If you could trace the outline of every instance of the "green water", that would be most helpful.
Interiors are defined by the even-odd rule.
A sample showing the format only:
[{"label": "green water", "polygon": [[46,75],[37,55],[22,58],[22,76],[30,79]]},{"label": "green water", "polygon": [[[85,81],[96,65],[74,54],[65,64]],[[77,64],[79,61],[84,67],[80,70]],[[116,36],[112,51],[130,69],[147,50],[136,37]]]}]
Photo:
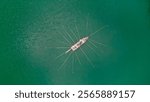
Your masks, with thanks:
[{"label": "green water", "polygon": [[[78,84],[141,84],[150,84],[150,35],[150,2],[147,0],[1,0],[0,3],[0,84]],[[105,28],[89,38],[89,39],[81,48],[74,52],[70,52],[59,57],[60,54],[65,52],[69,48],[60,49],[56,47],[66,47],[70,46],[82,38],[89,35],[94,31],[105,26]],[[91,45],[92,38],[95,41],[105,44],[103,45],[97,44],[93,42]],[[86,54],[86,55],[81,51],[83,50]]]}]

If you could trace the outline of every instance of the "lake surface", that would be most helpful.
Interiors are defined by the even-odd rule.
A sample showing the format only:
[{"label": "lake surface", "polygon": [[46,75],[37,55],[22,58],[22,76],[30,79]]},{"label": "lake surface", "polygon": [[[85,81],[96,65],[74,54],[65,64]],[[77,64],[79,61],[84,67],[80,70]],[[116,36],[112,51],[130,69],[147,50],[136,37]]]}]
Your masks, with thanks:
[{"label": "lake surface", "polygon": [[[93,85],[110,84],[123,84],[127,85],[134,84],[150,84],[150,39],[150,4],[149,0],[77,0],[45,0],[41,1],[31,0],[2,0],[0,4],[0,84],[48,84],[52,85],[61,84],[68,84],[66,85],[74,84],[78,85],[83,84]],[[77,42],[84,37],[89,37],[85,44],[75,51],[71,51],[65,54],[68,49]]]}]

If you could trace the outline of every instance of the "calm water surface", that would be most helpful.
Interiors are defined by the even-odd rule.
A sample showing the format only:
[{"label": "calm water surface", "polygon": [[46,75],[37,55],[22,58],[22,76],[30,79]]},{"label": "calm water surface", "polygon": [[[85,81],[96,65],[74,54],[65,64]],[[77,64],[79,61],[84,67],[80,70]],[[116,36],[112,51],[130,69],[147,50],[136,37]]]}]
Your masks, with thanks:
[{"label": "calm water surface", "polygon": [[[0,84],[150,84],[150,63],[149,65],[150,57],[150,39],[149,41],[150,33],[150,2],[147,0],[79,0],[45,0],[41,1],[29,0],[12,0],[14,1],[6,0],[2,0],[0,4],[0,76]],[[71,46],[82,38],[88,36],[89,37],[88,41],[76,51],[65,54],[62,54]],[[95,35],[91,36],[90,35],[96,31]],[[99,29],[104,27],[105,28],[99,31]]]}]

